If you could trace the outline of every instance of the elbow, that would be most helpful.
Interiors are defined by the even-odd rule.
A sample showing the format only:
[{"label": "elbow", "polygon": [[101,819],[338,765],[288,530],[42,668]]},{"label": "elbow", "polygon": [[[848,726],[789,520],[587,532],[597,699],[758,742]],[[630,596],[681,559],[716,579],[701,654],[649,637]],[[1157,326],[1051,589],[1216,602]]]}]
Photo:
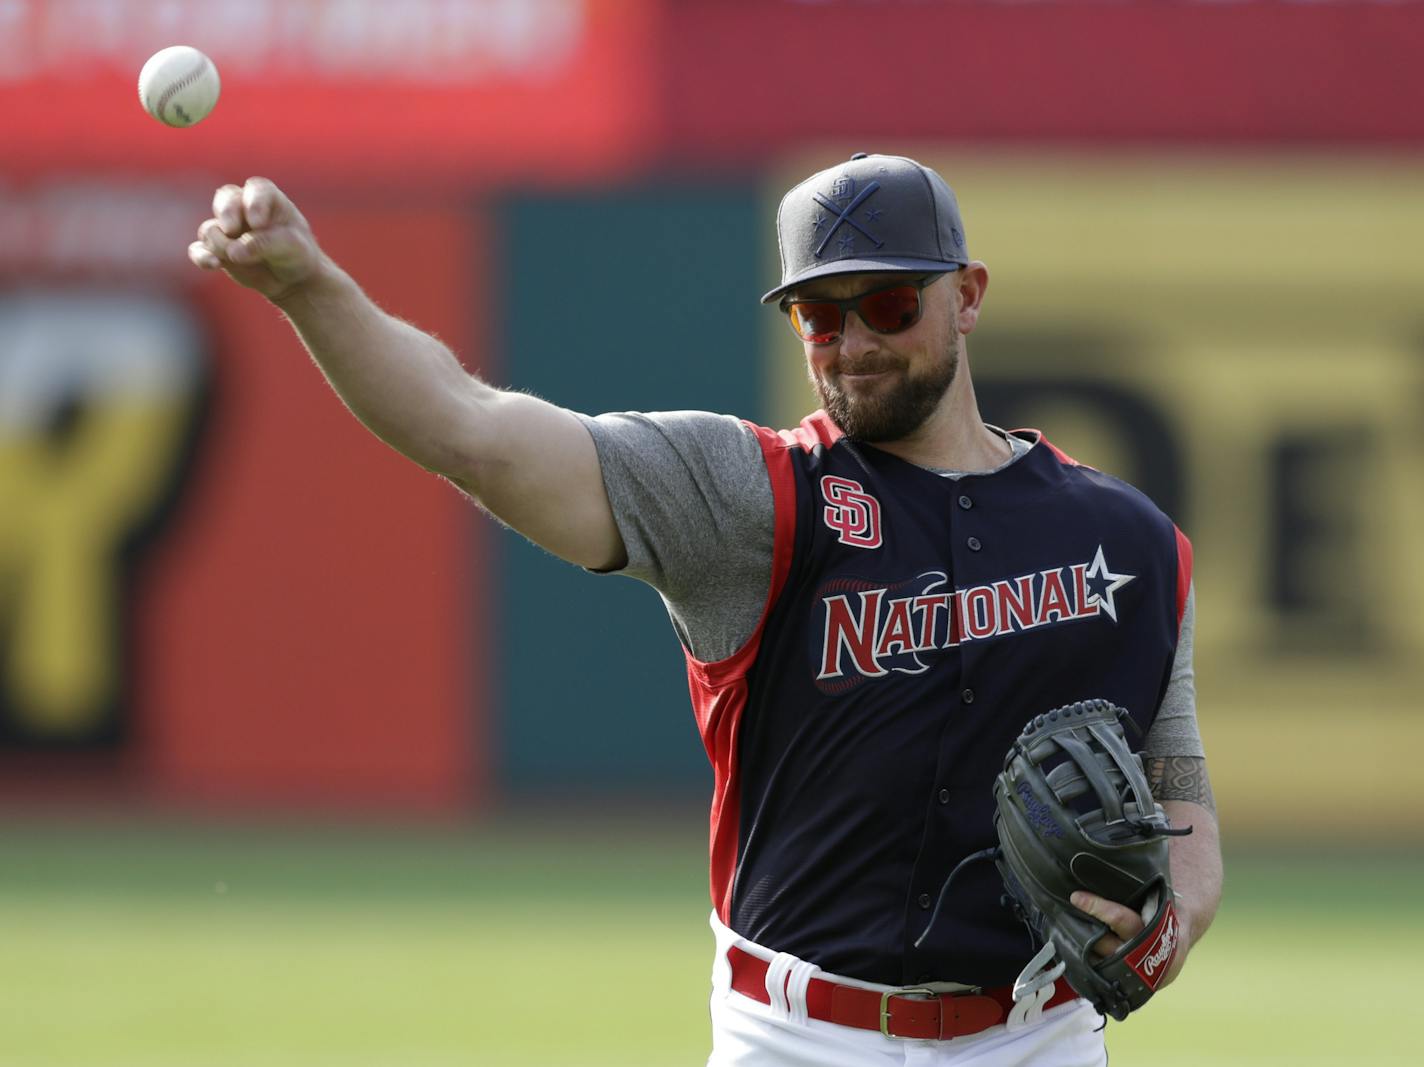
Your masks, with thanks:
[{"label": "elbow", "polygon": [[513,465],[510,458],[502,453],[498,435],[492,432],[493,424],[489,408],[494,389],[461,372],[462,381],[453,383],[415,425],[417,432],[409,447],[400,450],[423,468],[447,479],[472,496],[479,497],[481,488],[506,475]]}]

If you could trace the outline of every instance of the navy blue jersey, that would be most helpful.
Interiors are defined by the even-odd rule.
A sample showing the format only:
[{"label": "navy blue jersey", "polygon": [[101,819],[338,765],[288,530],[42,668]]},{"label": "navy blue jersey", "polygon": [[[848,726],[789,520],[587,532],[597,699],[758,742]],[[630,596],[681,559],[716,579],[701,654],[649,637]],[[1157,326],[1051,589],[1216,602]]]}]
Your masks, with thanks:
[{"label": "navy blue jersey", "polygon": [[772,585],[762,623],[744,648],[718,664],[687,660],[694,707],[713,767],[712,894],[721,921],[754,942],[816,963],[826,971],[896,986],[939,980],[996,986],[1012,981],[1033,951],[1026,931],[999,902],[1003,889],[993,863],[970,865],[956,880],[924,949],[914,948],[947,873],[966,855],[994,844],[992,782],[1010,745],[1030,717],[1068,702],[1100,696],[1129,709],[1145,736],[1167,687],[1190,578],[1190,546],[1168,518],[1132,486],[1072,461],[1033,431],[1019,431],[1034,447],[999,472],[950,479],[844,437],[820,412],[789,433],[755,427],[770,471],[776,510]]}]

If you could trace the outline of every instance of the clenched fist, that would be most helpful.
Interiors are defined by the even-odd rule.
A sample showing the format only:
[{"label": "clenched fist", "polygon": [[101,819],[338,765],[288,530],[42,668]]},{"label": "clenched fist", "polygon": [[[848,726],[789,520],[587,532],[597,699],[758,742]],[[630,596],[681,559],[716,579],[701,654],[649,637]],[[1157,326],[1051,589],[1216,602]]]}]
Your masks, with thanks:
[{"label": "clenched fist", "polygon": [[188,245],[189,260],[204,270],[221,269],[240,284],[253,289],[274,302],[288,296],[317,275],[324,265],[324,255],[317,245],[308,223],[288,197],[269,179],[252,176],[241,186],[226,184],[216,191],[212,205],[213,217],[200,224],[197,240]]}]

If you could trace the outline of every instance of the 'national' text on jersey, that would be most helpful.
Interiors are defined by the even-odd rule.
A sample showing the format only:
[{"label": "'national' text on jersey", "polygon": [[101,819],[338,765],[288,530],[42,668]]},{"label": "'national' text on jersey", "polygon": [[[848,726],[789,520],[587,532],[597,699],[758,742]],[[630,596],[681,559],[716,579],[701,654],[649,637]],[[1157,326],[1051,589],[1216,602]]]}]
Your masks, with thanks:
[{"label": "'national' text on jersey", "polygon": [[[877,587],[829,593],[821,597],[824,636],[818,680],[840,678],[850,670],[866,677],[880,677],[892,672],[916,674],[928,668],[916,655],[956,647],[962,643],[1017,633],[1060,622],[1090,619],[1105,613],[1116,623],[1115,590],[1135,576],[1109,573],[1100,546],[1095,559],[957,590],[947,590],[948,576],[942,571],[929,571],[894,587]],[[912,589],[911,595],[890,596],[902,589]]]}]

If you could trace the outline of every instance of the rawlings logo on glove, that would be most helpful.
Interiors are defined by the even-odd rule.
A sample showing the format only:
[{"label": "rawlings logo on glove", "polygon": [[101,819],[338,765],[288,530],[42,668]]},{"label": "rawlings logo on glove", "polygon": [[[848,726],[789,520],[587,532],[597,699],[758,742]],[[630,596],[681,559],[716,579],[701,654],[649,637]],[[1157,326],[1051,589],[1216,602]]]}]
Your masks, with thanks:
[{"label": "rawlings logo on glove", "polygon": [[1154,991],[1168,970],[1178,944],[1179,927],[1176,918],[1174,906],[1170,902],[1162,912],[1162,922],[1157,926],[1161,933],[1156,939],[1144,943],[1137,951],[1127,954],[1126,961]]}]

